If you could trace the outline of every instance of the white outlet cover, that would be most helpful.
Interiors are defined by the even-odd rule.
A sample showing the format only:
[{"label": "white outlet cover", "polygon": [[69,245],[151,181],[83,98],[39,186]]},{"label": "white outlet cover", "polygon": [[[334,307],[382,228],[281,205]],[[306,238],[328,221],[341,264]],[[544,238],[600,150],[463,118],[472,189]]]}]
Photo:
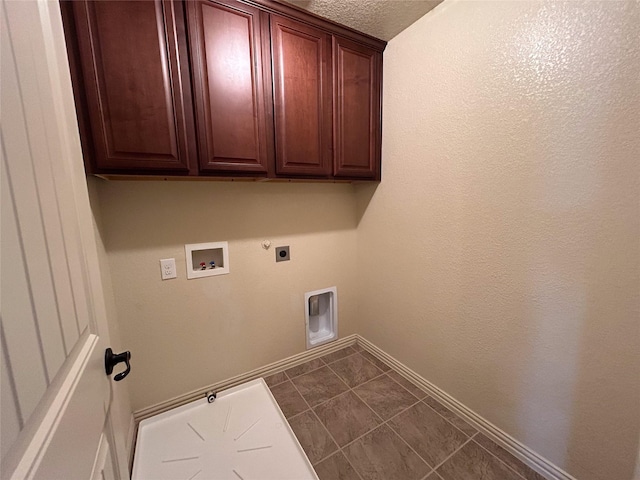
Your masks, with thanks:
[{"label": "white outlet cover", "polygon": [[175,258],[168,259],[160,259],[161,271],[161,276],[162,280],[172,279],[173,278],[177,278],[176,266],[175,262]]}]

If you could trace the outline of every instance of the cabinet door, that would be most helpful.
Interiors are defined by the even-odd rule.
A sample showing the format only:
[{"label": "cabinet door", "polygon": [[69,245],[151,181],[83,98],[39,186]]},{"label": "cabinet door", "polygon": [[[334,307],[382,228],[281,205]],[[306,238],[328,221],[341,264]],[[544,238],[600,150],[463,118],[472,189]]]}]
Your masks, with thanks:
[{"label": "cabinet door", "polygon": [[263,68],[263,41],[268,41],[268,30],[262,31],[262,22],[268,22],[268,14],[250,6],[231,0],[212,1],[208,0],[187,1],[189,37],[190,35],[200,159],[201,172],[267,174],[269,158],[273,149],[268,137],[273,127],[268,128],[267,118],[271,111],[271,98],[264,98],[270,85],[269,64],[267,59],[266,72]]},{"label": "cabinet door", "polygon": [[96,172],[145,173],[160,171],[185,174],[190,172],[190,165],[196,156],[187,52],[182,4],[169,1],[72,1],[80,62],[83,76],[85,96],[93,149],[93,164]]},{"label": "cabinet door", "polygon": [[331,63],[331,36],[323,31],[289,19],[271,15],[271,35],[273,60],[276,149],[276,171],[279,175],[330,176],[332,169],[332,112]]},{"label": "cabinet door", "polygon": [[380,52],[340,37],[334,37],[334,65],[335,71],[334,96],[334,176],[369,179],[380,179],[381,105],[380,101],[381,91],[381,68],[382,56]]}]

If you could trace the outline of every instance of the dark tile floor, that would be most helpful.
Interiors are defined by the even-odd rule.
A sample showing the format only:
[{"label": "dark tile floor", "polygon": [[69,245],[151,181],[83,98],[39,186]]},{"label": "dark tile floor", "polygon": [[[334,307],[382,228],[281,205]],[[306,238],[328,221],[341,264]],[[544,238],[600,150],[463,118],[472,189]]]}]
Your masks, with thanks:
[{"label": "dark tile floor", "polygon": [[541,476],[374,356],[355,345],[273,375],[265,379],[321,480],[545,480]]}]

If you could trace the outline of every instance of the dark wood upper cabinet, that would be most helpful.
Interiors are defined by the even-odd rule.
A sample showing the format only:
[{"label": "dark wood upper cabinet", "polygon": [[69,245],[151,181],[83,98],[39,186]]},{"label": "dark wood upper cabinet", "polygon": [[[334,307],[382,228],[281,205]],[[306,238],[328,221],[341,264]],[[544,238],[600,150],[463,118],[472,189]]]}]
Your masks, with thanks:
[{"label": "dark wood upper cabinet", "polygon": [[379,51],[340,37],[334,37],[334,176],[368,179],[380,179],[381,123],[381,71],[382,55]]},{"label": "dark wood upper cabinet", "polygon": [[387,43],[324,19],[287,3],[263,0],[60,0],[86,171],[113,179],[130,176],[238,178],[265,180],[302,179],[337,181],[380,181],[382,53]]},{"label": "dark wood upper cabinet", "polygon": [[230,0],[219,1],[198,0],[187,2],[188,30],[190,39],[199,151],[200,172],[221,173],[232,173],[267,174],[273,149],[270,139],[271,98],[267,96],[271,86],[268,44],[263,48],[264,37],[268,35],[268,14],[248,5]]},{"label": "dark wood upper cabinet", "polygon": [[195,173],[195,142],[190,132],[194,128],[183,8],[181,2],[157,1],[76,1],[65,5],[66,23],[72,23],[75,34],[78,59],[72,60],[78,64],[83,79],[73,78],[83,84],[84,102],[81,102],[90,127],[80,128],[90,139],[82,139],[85,156],[91,157],[90,166],[93,173],[123,172],[167,172],[173,174]]},{"label": "dark wood upper cabinet", "polygon": [[271,36],[274,91],[276,150],[276,174],[288,176],[330,176],[332,172],[332,92],[331,35],[324,31],[296,21],[275,15],[271,15]]}]

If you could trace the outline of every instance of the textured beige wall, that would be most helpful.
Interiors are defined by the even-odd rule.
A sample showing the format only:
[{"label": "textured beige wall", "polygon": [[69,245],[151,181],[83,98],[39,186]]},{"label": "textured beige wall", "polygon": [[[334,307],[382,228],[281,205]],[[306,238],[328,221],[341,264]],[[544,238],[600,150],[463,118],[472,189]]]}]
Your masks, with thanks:
[{"label": "textured beige wall", "polygon": [[359,186],[358,266],[359,297],[358,332],[520,441],[580,479],[629,480],[633,474],[640,429],[640,31],[638,2],[446,2],[393,39],[384,54],[383,180],[379,187]]},{"label": "textured beige wall", "polygon": [[[339,336],[352,335],[355,314],[356,214],[355,194],[351,185],[194,182],[109,182],[97,180],[96,187],[102,221],[102,236],[108,256],[120,327],[126,348],[132,351],[132,372],[127,380],[134,411],[284,358],[305,350],[304,292],[336,285],[339,289]],[[186,280],[184,244],[228,240],[230,255],[230,275]],[[178,278],[161,282],[159,259],[176,258]],[[275,264],[274,246],[291,245],[291,261]],[[272,248],[267,251],[260,246],[263,239],[272,241]]]}]

